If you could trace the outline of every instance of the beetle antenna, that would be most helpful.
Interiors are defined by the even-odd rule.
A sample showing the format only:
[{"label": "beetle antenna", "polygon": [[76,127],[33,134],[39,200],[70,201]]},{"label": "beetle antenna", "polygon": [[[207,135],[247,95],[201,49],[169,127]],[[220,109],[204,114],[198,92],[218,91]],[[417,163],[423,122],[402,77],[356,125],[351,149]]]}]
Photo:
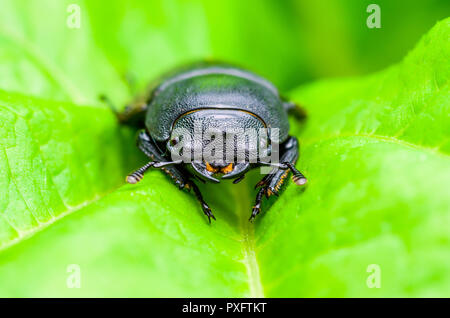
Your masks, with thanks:
[{"label": "beetle antenna", "polygon": [[184,161],[180,160],[175,160],[177,161],[161,162],[157,162],[153,165],[155,168],[159,168],[171,165],[175,165],[180,164]]},{"label": "beetle antenna", "polygon": [[142,180],[144,173],[151,167],[157,162],[152,161],[150,162],[149,162],[126,177],[126,182],[130,184],[135,184]]},{"label": "beetle antenna", "polygon": [[279,168],[283,170],[289,169],[288,168],[285,164],[281,163],[264,162],[257,162],[260,164],[266,166],[270,166]]},{"label": "beetle antenna", "polygon": [[182,163],[182,159],[177,161],[165,162],[159,162],[151,161],[127,176],[126,178],[126,182],[131,184],[135,184],[142,180],[144,176],[144,174],[150,167],[160,168],[171,165],[174,165]]},{"label": "beetle antenna", "polygon": [[270,166],[276,167],[283,170],[287,170],[289,169],[293,174],[292,179],[296,185],[304,185],[307,181],[306,177],[298,170],[295,167],[292,163],[288,162],[277,163],[263,162],[259,162],[260,164]]},{"label": "beetle antenna", "polygon": [[305,176],[299,171],[298,171],[292,163],[288,162],[284,162],[285,165],[291,170],[293,174],[292,179],[296,185],[300,186],[306,184],[307,180]]}]

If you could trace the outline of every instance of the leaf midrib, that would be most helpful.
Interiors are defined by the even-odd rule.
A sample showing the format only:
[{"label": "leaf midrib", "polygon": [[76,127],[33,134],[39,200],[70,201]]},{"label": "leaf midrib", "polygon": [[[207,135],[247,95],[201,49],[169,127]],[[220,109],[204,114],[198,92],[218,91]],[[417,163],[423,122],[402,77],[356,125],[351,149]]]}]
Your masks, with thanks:
[{"label": "leaf midrib", "polygon": [[232,187],[232,193],[234,197],[234,202],[238,202],[237,207],[238,207],[239,229],[242,236],[241,242],[243,258],[242,262],[244,263],[248,279],[249,291],[249,297],[256,298],[264,298],[264,292],[261,280],[259,265],[256,257],[255,232],[254,223],[248,220],[248,208],[250,205],[250,194],[247,187],[237,188],[239,187]]}]

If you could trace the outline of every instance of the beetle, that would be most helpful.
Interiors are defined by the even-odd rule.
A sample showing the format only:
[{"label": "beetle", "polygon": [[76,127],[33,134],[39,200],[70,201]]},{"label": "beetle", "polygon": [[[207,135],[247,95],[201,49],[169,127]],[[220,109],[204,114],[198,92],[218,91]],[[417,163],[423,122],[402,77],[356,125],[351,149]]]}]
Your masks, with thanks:
[{"label": "beetle", "polygon": [[[234,179],[233,183],[240,182],[249,170],[263,166],[270,166],[274,168],[258,182],[255,188],[259,188],[249,221],[252,221],[261,211],[261,203],[264,196],[278,195],[279,191],[287,176],[291,171],[293,181],[300,186],[305,184],[307,180],[303,174],[294,167],[299,156],[299,143],[296,137],[289,135],[288,114],[293,114],[298,120],[306,117],[303,109],[281,97],[276,87],[267,80],[249,71],[224,63],[209,63],[203,62],[190,65],[174,71],[165,76],[150,90],[144,102],[131,104],[122,112],[114,111],[120,123],[142,128],[138,133],[137,147],[150,158],[149,162],[126,177],[127,183],[134,184],[142,180],[146,171],[151,168],[159,168],[169,175],[180,189],[192,189],[210,223],[215,218],[194,180],[217,183],[224,179]],[[232,145],[233,155],[226,157],[219,155],[218,160],[209,161],[202,158],[192,157],[192,150],[196,145],[203,150],[210,146],[213,139],[225,131],[226,127],[235,129],[238,138],[242,137],[243,131],[250,128],[261,130],[259,137],[269,140],[266,154],[270,155],[277,154],[279,161],[274,163],[265,161],[259,157],[253,161],[249,159],[248,152],[258,148],[255,139],[241,139],[241,143],[233,139]],[[188,140],[186,154],[183,158],[188,160],[172,160],[173,150],[180,142],[180,138]],[[214,138],[207,139],[204,133],[207,128],[214,128],[215,133]],[[202,122],[201,133],[194,134],[194,122]],[[278,132],[277,141],[270,138],[275,128]],[[174,133],[180,129],[184,131],[184,136]],[[244,155],[238,158],[236,153],[241,150]]]}]

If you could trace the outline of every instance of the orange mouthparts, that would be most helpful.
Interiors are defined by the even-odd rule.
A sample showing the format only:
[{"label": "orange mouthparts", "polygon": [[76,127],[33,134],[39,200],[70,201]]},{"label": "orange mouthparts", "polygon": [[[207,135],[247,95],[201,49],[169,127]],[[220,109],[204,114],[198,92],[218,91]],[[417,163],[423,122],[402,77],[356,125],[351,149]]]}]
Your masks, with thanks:
[{"label": "orange mouthparts", "polygon": [[233,169],[233,163],[231,163],[226,166],[222,168],[214,167],[207,162],[206,163],[206,170],[213,173],[221,173],[226,174],[230,173]]}]

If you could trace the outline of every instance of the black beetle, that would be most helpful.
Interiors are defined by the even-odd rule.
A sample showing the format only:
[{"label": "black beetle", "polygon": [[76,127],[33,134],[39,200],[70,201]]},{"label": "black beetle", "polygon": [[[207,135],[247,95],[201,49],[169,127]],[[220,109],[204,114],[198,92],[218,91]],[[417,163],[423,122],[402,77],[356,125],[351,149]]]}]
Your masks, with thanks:
[{"label": "black beetle", "polygon": [[[289,171],[293,173],[293,181],[298,185],[306,184],[306,177],[294,167],[299,155],[299,146],[297,138],[289,135],[288,113],[302,120],[305,116],[304,111],[296,105],[281,98],[275,86],[265,79],[250,72],[227,64],[217,63],[198,63],[178,70],[162,78],[157,86],[152,89],[143,103],[135,103],[126,107],[122,113],[115,112],[121,123],[146,128],[139,132],[137,140],[138,147],[152,160],[148,163],[126,177],[126,182],[133,184],[139,182],[150,167],[160,168],[169,175],[180,188],[193,189],[196,196],[209,220],[215,218],[193,180],[219,182],[216,176],[221,175],[221,179],[234,179],[233,183],[239,182],[250,169],[263,166],[270,166],[274,168],[255,186],[260,188],[257,194],[250,220],[260,213],[262,196],[277,195]],[[232,144],[233,155],[228,158],[219,153],[219,160],[210,161],[192,156],[192,150],[197,144],[202,150],[209,146],[215,138],[230,128],[235,129],[238,139],[234,137]],[[251,149],[259,149],[253,138],[239,139],[241,132],[249,127],[259,131],[258,137],[269,138],[266,155],[272,155],[276,152],[280,162],[269,162],[258,156],[253,162],[248,155]],[[180,138],[189,140],[184,151],[186,160],[173,160],[173,150],[180,142]],[[194,122],[202,122],[201,133],[194,135]],[[205,138],[205,129],[214,128],[215,134],[210,138]],[[184,128],[185,136],[175,135],[175,132]],[[271,138],[275,127],[278,132],[278,139]],[[236,154],[241,149],[245,155],[238,158]],[[267,131],[267,136],[261,136],[261,131]]]}]

